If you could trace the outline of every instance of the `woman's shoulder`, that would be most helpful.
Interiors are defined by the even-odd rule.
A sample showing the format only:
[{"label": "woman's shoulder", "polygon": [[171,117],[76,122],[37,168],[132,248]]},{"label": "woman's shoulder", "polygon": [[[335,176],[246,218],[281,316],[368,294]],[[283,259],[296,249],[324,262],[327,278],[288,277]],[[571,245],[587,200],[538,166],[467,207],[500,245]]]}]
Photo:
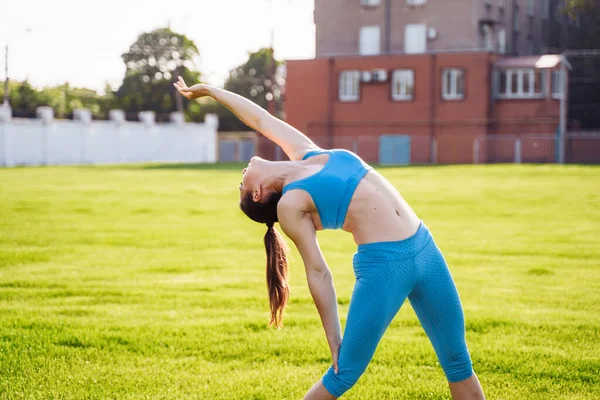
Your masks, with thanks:
[{"label": "woman's shoulder", "polygon": [[300,153],[300,158],[301,160],[305,160],[311,157],[316,156],[322,154],[330,153],[333,151],[331,150],[324,149],[317,147],[314,147],[307,149]]},{"label": "woman's shoulder", "polygon": [[314,204],[309,193],[304,190],[289,190],[284,193],[278,202],[277,209],[278,215],[282,213],[288,214],[307,213],[311,213],[314,208]]}]

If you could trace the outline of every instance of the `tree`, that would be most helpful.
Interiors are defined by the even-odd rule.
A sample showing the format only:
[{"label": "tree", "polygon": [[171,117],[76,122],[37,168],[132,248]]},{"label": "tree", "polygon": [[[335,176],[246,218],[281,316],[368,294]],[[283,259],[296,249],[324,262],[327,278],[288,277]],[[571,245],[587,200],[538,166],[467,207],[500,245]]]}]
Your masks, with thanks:
[{"label": "tree", "polygon": [[591,130],[598,130],[600,126],[600,87],[600,55],[594,52],[578,51],[589,49],[600,49],[600,0],[567,0],[559,5],[559,0],[555,0],[551,2],[553,18],[550,19],[550,24],[546,40],[549,46],[556,52],[569,51],[567,56],[571,69],[569,73],[569,84],[568,113],[569,123],[574,129]]},{"label": "tree", "polygon": [[180,75],[188,82],[200,81],[200,73],[191,69],[194,65],[194,59],[199,56],[198,48],[191,39],[184,35],[173,32],[170,28],[161,28],[150,32],[140,34],[135,42],[130,46],[129,51],[123,54],[122,58],[126,66],[125,76],[122,84],[115,94],[120,107],[130,114],[136,114],[141,111],[154,111],[157,115],[157,120],[167,120],[170,113],[178,110],[183,111],[190,117],[188,108],[190,103],[176,92],[172,84],[176,76]]},{"label": "tree", "polygon": [[568,49],[587,49],[600,48],[600,0],[567,0],[563,2],[558,0],[548,0],[551,18],[549,18],[544,40],[548,47],[550,52],[561,52]]},{"label": "tree", "polygon": [[38,91],[37,91],[30,85],[28,81],[11,83],[10,81],[9,88],[9,101],[13,110],[13,114],[15,117],[30,118],[35,118],[36,114],[36,108],[40,106],[45,105],[44,100]]},{"label": "tree", "polygon": [[[112,92],[108,89],[105,95],[101,95],[91,89],[79,88],[73,88],[67,83],[56,86],[37,89],[30,85],[28,81],[18,82],[12,80],[9,84],[9,99],[13,112],[13,116],[19,118],[36,118],[36,109],[41,106],[49,106],[53,108],[55,117],[60,119],[72,117],[74,110],[78,108],[86,108],[91,110],[93,118],[98,119],[106,119],[108,116],[108,111],[116,106]],[[0,98],[4,95],[0,90]]]},{"label": "tree", "polygon": [[565,13],[574,19],[582,13],[584,12],[591,11],[598,7],[599,5],[597,0],[566,0],[563,7]]},{"label": "tree", "polygon": [[[230,71],[229,76],[224,85],[225,89],[231,91],[249,99],[267,110],[269,102],[274,100],[274,106],[271,111],[277,114],[283,112],[283,101],[282,86],[285,82],[282,77],[277,75],[277,69],[282,63],[274,59],[272,49],[264,48],[256,52],[250,53],[247,61]],[[201,106],[203,114],[209,112],[216,113],[219,117],[221,130],[228,131],[244,131],[250,129],[240,121],[227,109],[217,103],[207,100]]]}]

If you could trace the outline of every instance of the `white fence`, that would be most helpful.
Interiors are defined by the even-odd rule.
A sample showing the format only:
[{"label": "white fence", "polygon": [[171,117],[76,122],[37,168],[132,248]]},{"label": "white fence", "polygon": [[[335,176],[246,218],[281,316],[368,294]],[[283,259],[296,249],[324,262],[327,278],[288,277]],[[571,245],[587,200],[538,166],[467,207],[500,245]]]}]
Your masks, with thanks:
[{"label": "white fence", "polygon": [[145,118],[145,122],[105,121],[90,121],[83,117],[80,121],[60,120],[52,120],[51,117],[33,120],[0,120],[0,166],[33,165],[98,164],[141,162],[163,162],[214,163],[217,159],[217,135],[218,121],[215,116],[209,115],[203,124],[190,124],[178,122],[157,125],[153,123],[153,118]]}]

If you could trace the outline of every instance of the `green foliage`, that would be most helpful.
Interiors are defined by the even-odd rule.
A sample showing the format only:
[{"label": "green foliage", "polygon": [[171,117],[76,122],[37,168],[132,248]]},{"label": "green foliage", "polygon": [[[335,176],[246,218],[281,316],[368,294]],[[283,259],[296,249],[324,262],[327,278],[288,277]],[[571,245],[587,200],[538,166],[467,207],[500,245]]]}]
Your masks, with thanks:
[{"label": "green foliage", "polygon": [[[183,76],[186,81],[195,82],[199,81],[201,76],[199,72],[193,70],[194,63],[199,54],[196,46],[190,39],[167,28],[163,28],[146,33],[142,33],[130,47],[129,51],[122,55],[126,68],[124,79],[116,93],[107,85],[103,96],[92,90],[72,87],[67,83],[38,90],[34,88],[27,82],[9,82],[9,97],[15,117],[35,117],[35,111],[38,106],[47,106],[53,107],[56,118],[70,118],[75,108],[89,108],[96,119],[107,119],[109,109],[120,108],[126,111],[129,119],[135,119],[139,111],[155,111],[158,121],[168,120],[170,112],[177,111],[178,96],[181,101],[188,119],[202,122],[204,113],[196,102],[191,102],[177,94],[172,84],[177,74]],[[0,97],[4,92],[0,87]]]},{"label": "green foliage", "polygon": [[548,46],[555,51],[583,49],[591,49],[600,48],[600,0],[568,0],[564,2],[555,1],[550,2],[550,14],[553,15],[548,22],[547,34],[545,40]]},{"label": "green foliage", "polygon": [[[275,113],[283,111],[283,97],[280,86],[278,82],[281,78],[276,76],[277,66],[282,64],[280,61],[274,60],[272,50],[268,48],[263,48],[256,52],[250,53],[247,61],[239,66],[230,71],[229,76],[224,85],[225,89],[245,97],[264,108],[268,108],[269,96],[273,96],[275,100]],[[206,110],[217,114],[220,118],[220,129],[224,131],[239,131],[250,130],[240,121],[228,110],[222,106],[208,102]]]},{"label": "green foliage", "polygon": [[[264,274],[263,225],[250,222],[236,206],[241,166],[145,166],[0,169],[0,399],[299,399],[328,368],[330,356],[319,318],[309,292],[300,256],[293,250],[290,271],[293,290],[282,330],[267,329],[268,303]],[[548,400],[600,399],[600,267],[600,203],[598,167],[493,165],[380,169],[428,224],[450,265],[465,310],[467,338],[474,365],[489,399]],[[365,374],[343,399],[450,399],[448,389],[432,348],[407,301],[391,324]],[[335,279],[341,317],[345,321],[354,282],[351,261],[356,248],[347,232],[319,232],[319,241]]]},{"label": "green foliage", "polygon": [[198,49],[192,40],[167,28],[163,28],[140,34],[135,42],[130,47],[128,52],[123,54],[122,58],[126,66],[126,70],[123,82],[115,94],[119,105],[126,113],[135,114],[141,111],[154,111],[157,115],[157,120],[167,120],[170,113],[178,110],[177,103],[179,97],[190,119],[189,101],[178,94],[172,84],[179,75],[189,82],[196,82],[200,80],[200,73],[193,70],[194,61],[199,55]]},{"label": "green foliage", "polygon": [[36,108],[45,104],[46,96],[36,90],[30,85],[28,81],[24,81],[23,83],[17,83],[9,82],[9,101],[14,110],[15,114],[19,114],[34,117]]},{"label": "green foliage", "polygon": [[[11,81],[9,85],[9,100],[15,117],[34,118],[36,115],[36,108],[42,106],[49,106],[53,108],[56,118],[67,118],[71,117],[74,110],[78,108],[87,108],[91,110],[94,118],[105,119],[110,109],[115,107],[115,100],[110,92],[105,95],[100,95],[95,91],[88,89],[71,87],[68,83],[56,86],[39,89],[33,88],[28,81],[20,82],[13,82]],[[0,97],[3,96],[3,91],[0,91]]]},{"label": "green foliage", "polygon": [[230,75],[225,83],[224,88],[247,98],[266,109],[268,104],[267,95],[273,91],[278,90],[277,83],[273,81],[277,62],[273,58],[272,49],[264,48],[254,53],[250,53],[249,58],[245,63],[230,71]]},{"label": "green foliage", "polygon": [[598,6],[599,4],[598,0],[566,0],[563,5],[563,9],[565,13],[567,13],[570,17],[575,18],[582,13],[586,12],[597,11]]}]

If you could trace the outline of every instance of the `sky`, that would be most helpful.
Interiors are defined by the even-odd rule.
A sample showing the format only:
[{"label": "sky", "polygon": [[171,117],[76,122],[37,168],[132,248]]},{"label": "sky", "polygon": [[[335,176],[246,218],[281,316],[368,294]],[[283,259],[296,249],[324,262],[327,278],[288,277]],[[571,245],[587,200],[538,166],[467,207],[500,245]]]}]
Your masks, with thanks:
[{"label": "sky", "polygon": [[0,0],[0,68],[0,76],[4,81],[4,45],[9,42],[9,77],[14,80],[28,79],[34,86],[40,87],[68,82],[73,86],[90,88],[102,92],[107,82],[116,89],[123,78],[125,66],[120,57],[142,32],[169,25],[174,31],[185,34],[195,42],[200,52],[199,69],[209,83],[221,85],[228,75],[229,70],[247,60],[248,53],[270,45],[272,27],[274,27],[274,46],[276,59],[302,59],[314,57],[315,43],[313,15],[314,0],[106,0],[99,1],[81,0]]}]

